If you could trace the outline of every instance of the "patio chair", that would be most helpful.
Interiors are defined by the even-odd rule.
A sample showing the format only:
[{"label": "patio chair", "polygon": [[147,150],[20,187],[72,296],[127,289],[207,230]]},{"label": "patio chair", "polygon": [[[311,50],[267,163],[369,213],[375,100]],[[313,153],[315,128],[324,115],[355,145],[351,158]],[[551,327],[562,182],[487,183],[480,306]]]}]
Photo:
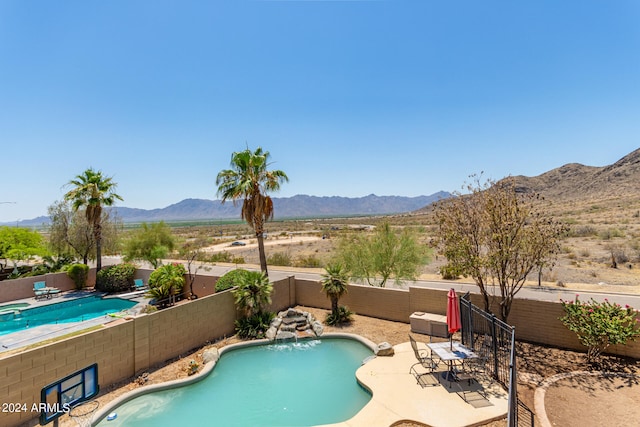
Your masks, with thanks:
[{"label": "patio chair", "polygon": [[137,291],[146,290],[147,288],[148,287],[144,284],[143,279],[134,279],[134,290]]},{"label": "patio chair", "polygon": [[[418,383],[424,386],[424,382],[420,379],[425,375],[433,373],[438,366],[440,361],[439,358],[435,358],[429,349],[419,349],[417,343],[413,337],[409,335],[410,342],[415,356],[418,361],[411,366],[409,372],[415,376]],[[420,373],[414,368],[419,365],[426,369],[426,372]]]},{"label": "patio chair", "polygon": [[35,299],[38,300],[49,298],[49,292],[44,281],[40,281],[38,282],[34,282],[33,286],[33,290],[35,295]]},{"label": "patio chair", "polygon": [[60,290],[54,287],[47,287],[45,281],[37,281],[39,282],[34,282],[33,289],[35,296],[35,300],[45,299],[49,299],[53,296],[59,295]]},{"label": "patio chair", "polygon": [[465,361],[464,369],[474,376],[483,375],[486,373],[486,366],[491,356],[492,352],[490,337],[486,334],[477,350],[475,352],[478,357]]}]

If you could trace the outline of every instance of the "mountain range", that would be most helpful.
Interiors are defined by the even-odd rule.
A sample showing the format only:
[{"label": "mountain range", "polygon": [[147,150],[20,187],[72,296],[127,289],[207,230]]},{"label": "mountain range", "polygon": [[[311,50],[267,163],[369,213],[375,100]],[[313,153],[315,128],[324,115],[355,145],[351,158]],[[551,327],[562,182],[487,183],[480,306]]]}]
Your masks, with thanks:
[{"label": "mountain range", "polygon": [[[601,167],[589,166],[576,163],[570,163],[533,177],[513,176],[516,186],[523,191],[533,191],[556,203],[574,209],[582,206],[601,209],[608,206],[631,207],[640,211],[640,192],[637,187],[640,182],[640,149],[636,149],[613,164]],[[299,195],[283,198],[273,197],[276,219],[393,214],[414,212],[419,213],[431,210],[429,206],[435,201],[449,197],[450,193],[442,191],[428,196],[411,197],[370,195],[358,198]],[[240,206],[235,206],[230,202],[223,204],[218,200],[186,199],[161,209],[153,209],[149,210],[123,207],[112,208],[124,222],[140,222],[221,219],[240,219]],[[19,221],[20,226],[38,226],[49,221],[48,217],[39,217],[34,219]]]},{"label": "mountain range", "polygon": [[[443,198],[449,197],[450,193],[442,191],[428,196],[407,197],[397,196],[379,196],[372,194],[363,197],[353,198],[335,196],[325,197],[303,195],[281,198],[273,197],[275,219],[371,215],[395,214],[412,212]],[[125,207],[114,207],[110,208],[124,223],[139,222],[178,221],[221,219],[240,219],[241,202],[236,207],[231,201],[222,204],[220,200],[194,199],[189,198],[163,208],[150,210]],[[20,226],[38,226],[49,222],[49,217],[39,217],[34,219],[19,221]]]}]

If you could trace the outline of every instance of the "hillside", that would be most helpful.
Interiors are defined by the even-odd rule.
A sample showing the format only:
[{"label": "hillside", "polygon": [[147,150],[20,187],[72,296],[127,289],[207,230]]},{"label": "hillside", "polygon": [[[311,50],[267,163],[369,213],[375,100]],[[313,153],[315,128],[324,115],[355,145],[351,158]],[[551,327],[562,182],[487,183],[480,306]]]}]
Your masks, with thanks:
[{"label": "hillside", "polygon": [[587,166],[575,163],[568,164],[534,177],[517,176],[513,177],[518,187],[538,192],[550,200],[556,202],[593,202],[597,201],[618,200],[634,201],[640,199],[640,193],[637,188],[640,181],[640,149],[637,149],[611,165],[602,167]]}]

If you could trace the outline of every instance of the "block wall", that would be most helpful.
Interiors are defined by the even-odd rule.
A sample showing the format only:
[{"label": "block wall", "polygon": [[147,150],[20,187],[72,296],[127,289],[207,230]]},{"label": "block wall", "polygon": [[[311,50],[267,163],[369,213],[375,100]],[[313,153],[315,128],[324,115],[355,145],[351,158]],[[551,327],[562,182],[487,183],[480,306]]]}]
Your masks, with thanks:
[{"label": "block wall", "polygon": [[[66,273],[53,273],[44,275],[8,280],[0,281],[0,303],[34,297],[33,284],[38,281],[45,281],[47,286],[57,288],[63,291],[74,290],[75,286],[72,280],[68,277]],[[90,269],[88,281],[89,286],[95,285],[95,269]]]},{"label": "block wall", "polygon": [[102,388],[121,380],[131,377],[157,364],[179,356],[206,343],[234,333],[235,307],[231,292],[226,291],[150,314],[139,316],[132,320],[120,320],[102,329],[66,339],[13,355],[0,356],[0,403],[25,403],[29,411],[0,412],[0,426],[18,426],[39,416],[39,412],[31,412],[32,403],[40,403],[40,390],[52,382],[94,363],[98,363],[99,383]]}]

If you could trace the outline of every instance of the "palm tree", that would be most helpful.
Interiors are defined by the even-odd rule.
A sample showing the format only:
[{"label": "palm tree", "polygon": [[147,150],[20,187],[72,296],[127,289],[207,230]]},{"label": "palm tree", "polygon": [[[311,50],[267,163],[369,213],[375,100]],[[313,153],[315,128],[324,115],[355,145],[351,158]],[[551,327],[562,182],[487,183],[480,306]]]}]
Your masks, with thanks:
[{"label": "palm tree", "polygon": [[273,218],[274,212],[272,199],[265,193],[279,190],[282,183],[288,181],[287,175],[281,170],[267,170],[270,154],[259,147],[253,153],[249,148],[240,152],[233,152],[231,160],[231,169],[223,170],[217,175],[216,182],[218,188],[217,192],[222,198],[221,203],[231,199],[235,205],[239,199],[243,199],[241,217],[254,229],[258,242],[261,269],[268,277],[267,265],[264,247],[264,223]]},{"label": "palm tree", "polygon": [[86,216],[87,220],[92,227],[96,246],[96,268],[99,272],[101,268],[102,232],[102,206],[112,206],[116,200],[123,200],[118,194],[114,193],[116,186],[111,177],[107,177],[103,176],[101,171],[96,171],[91,168],[89,168],[66,185],[74,187],[64,195],[64,199],[72,202],[73,211],[76,211],[82,207],[86,208]]},{"label": "palm tree", "polygon": [[348,276],[342,264],[330,264],[325,269],[326,271],[321,282],[323,291],[331,301],[332,316],[337,319],[340,315],[338,303],[341,296],[343,296],[348,290]]},{"label": "palm tree", "polygon": [[273,287],[268,278],[263,272],[253,271],[248,271],[240,277],[238,286],[233,292],[236,304],[245,314],[247,318],[263,312],[267,305],[271,304],[271,295]]}]

